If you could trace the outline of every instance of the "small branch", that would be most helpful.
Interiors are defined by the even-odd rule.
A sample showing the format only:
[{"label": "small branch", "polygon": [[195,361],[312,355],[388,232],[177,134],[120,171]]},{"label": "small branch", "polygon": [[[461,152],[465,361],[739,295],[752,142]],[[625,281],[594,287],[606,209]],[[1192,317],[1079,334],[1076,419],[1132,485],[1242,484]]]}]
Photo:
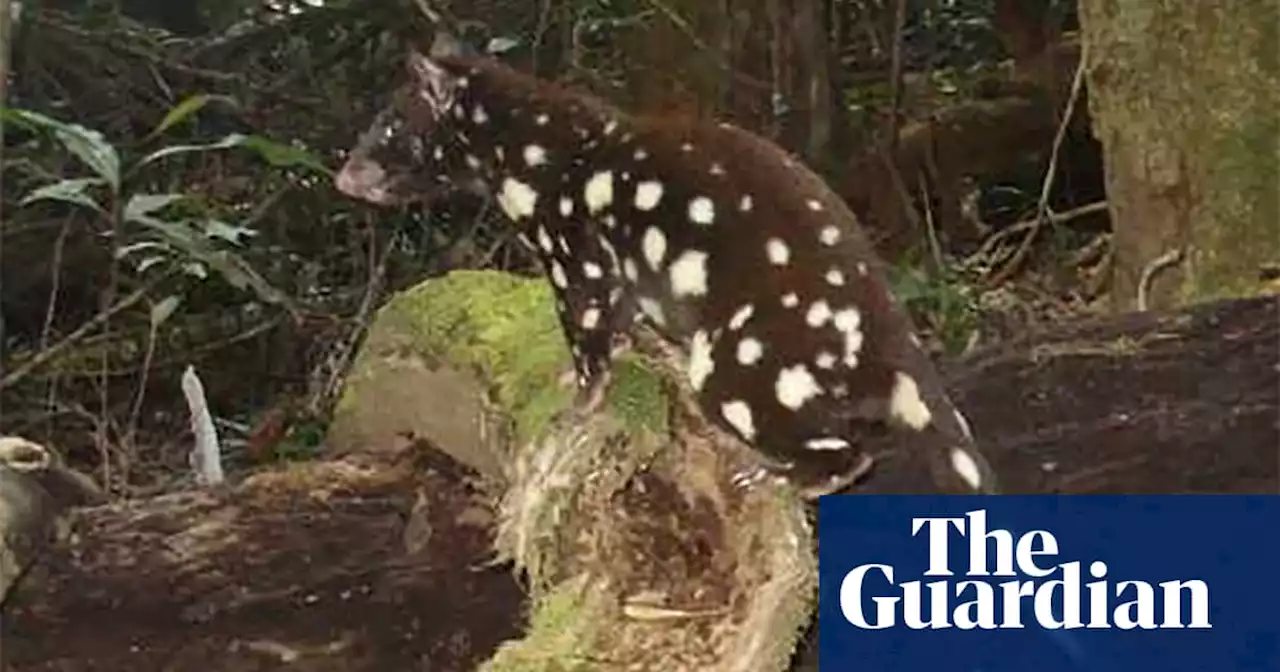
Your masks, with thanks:
[{"label": "small branch", "polygon": [[890,102],[886,133],[887,150],[890,156],[896,156],[899,139],[899,119],[903,97],[902,90],[903,86],[902,81],[904,65],[903,48],[903,35],[906,18],[906,0],[897,0],[895,4],[895,10],[892,41],[890,81]]},{"label": "small branch", "polygon": [[[1040,219],[1036,218],[1024,220],[1004,228],[987,238],[974,256],[978,256],[989,253],[996,244],[1008,237],[1033,228],[1039,225]],[[1081,217],[1107,210],[1109,205],[1107,201],[1098,201],[1061,213],[1048,213],[1048,223],[1055,225],[1059,225],[1067,223]]]},{"label": "small branch", "polygon": [[1045,223],[1051,221],[1051,213],[1048,206],[1048,202],[1055,179],[1059,153],[1082,89],[1087,61],[1087,45],[1082,43],[1080,55],[1072,85],[1072,89],[1054,139],[1050,157],[1037,206],[1035,223],[1013,256],[1003,268],[988,280],[988,286],[995,286],[1003,283],[1022,264],[1029,252],[1032,243]]},{"label": "small branch", "polygon": [[1137,296],[1137,311],[1148,311],[1148,299],[1150,286],[1155,276],[1164,269],[1172,266],[1180,262],[1182,258],[1182,252],[1181,248],[1175,248],[1148,263],[1142,271],[1138,285]]},{"label": "small branch", "polygon": [[7,375],[0,379],[0,391],[21,381],[34,370],[47,363],[78,342],[121,312],[137,304],[145,298],[148,292],[169,276],[165,274],[154,278],[132,293],[100,313],[53,346],[37,354],[30,360]]}]

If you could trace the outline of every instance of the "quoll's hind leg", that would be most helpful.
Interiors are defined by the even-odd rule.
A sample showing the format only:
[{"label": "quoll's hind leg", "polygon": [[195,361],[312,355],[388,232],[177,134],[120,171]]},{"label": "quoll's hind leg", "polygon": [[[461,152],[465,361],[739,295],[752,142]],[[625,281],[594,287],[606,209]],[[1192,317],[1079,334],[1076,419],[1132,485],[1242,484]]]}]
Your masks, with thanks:
[{"label": "quoll's hind leg", "polygon": [[855,448],[810,456],[802,463],[796,465],[781,476],[798,490],[803,499],[812,501],[822,496],[845,491],[870,474],[874,466],[874,460],[870,455]]}]

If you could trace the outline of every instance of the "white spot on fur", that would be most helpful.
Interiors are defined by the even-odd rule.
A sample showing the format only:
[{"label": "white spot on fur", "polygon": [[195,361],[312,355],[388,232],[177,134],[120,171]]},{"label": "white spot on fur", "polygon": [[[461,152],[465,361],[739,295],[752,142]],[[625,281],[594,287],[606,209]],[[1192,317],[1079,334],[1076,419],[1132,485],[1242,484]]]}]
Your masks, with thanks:
[{"label": "white spot on fur", "polygon": [[968,422],[964,415],[958,410],[954,410],[954,414],[955,418],[967,440],[971,441],[974,439]]},{"label": "white spot on fur", "polygon": [[840,239],[840,231],[835,225],[827,225],[821,229],[819,236],[820,242],[827,246],[834,246]]},{"label": "white spot on fur", "polygon": [[739,400],[722,403],[721,413],[725,420],[746,440],[751,441],[755,436],[755,431],[751,409],[747,403]]},{"label": "white spot on fur", "polygon": [[663,193],[663,188],[661,183],[657,181],[646,181],[638,184],[636,187],[634,203],[637,209],[643,211],[648,211],[656,207],[660,200]]},{"label": "white spot on fur", "polygon": [[690,220],[694,223],[705,225],[711,224],[714,220],[715,215],[713,202],[708,198],[704,196],[700,196],[691,200],[689,204],[687,213]]},{"label": "white spot on fur", "polygon": [[797,294],[793,292],[782,295],[781,301],[782,305],[787,308],[795,308],[799,303],[799,299]]},{"label": "white spot on fur", "polygon": [[863,340],[863,334],[860,329],[861,316],[856,308],[846,308],[835,313],[833,321],[836,328],[844,334],[845,344],[844,360],[847,367],[854,368],[857,364],[857,354],[860,350]]},{"label": "white spot on fur", "polygon": [[807,207],[812,211],[820,211],[824,208],[821,203],[815,199],[808,199],[806,202]]},{"label": "white spot on fur", "polygon": [[562,265],[557,260],[552,260],[551,265],[551,272],[552,280],[555,286],[561,289],[567,288],[568,284],[566,273]]},{"label": "white spot on fur", "polygon": [[642,296],[637,299],[638,306],[642,314],[646,316],[654,323],[659,326],[666,326],[666,320],[664,312],[660,304],[650,297]]},{"label": "white spot on fur", "polygon": [[777,237],[766,240],[766,251],[769,261],[775,265],[783,266],[789,263],[790,255],[790,250],[786,243]]},{"label": "white spot on fur", "polygon": [[830,352],[822,351],[815,358],[815,363],[818,368],[828,370],[834,367],[836,360],[836,356]]},{"label": "white spot on fur", "polygon": [[583,312],[581,323],[582,329],[593,330],[598,326],[600,316],[600,309],[592,307]]},{"label": "white spot on fur", "polygon": [[562,197],[559,202],[559,211],[562,217],[568,217],[573,213],[574,203],[572,199],[567,197]]},{"label": "white spot on fur", "polygon": [[868,273],[868,268],[866,263],[862,262],[857,262],[856,269],[859,275],[866,276]]},{"label": "white spot on fur", "polygon": [[473,109],[472,114],[472,122],[478,125],[486,123],[488,120],[488,115],[481,105],[477,104]]},{"label": "white spot on fur", "polygon": [[752,210],[753,206],[753,201],[751,195],[743,195],[740,200],[738,206],[740,211],[745,212]]},{"label": "white spot on fur", "polygon": [[829,306],[825,300],[819,300],[811,304],[806,314],[806,323],[811,327],[818,328],[825,324],[833,316]]},{"label": "white spot on fur", "polygon": [[741,329],[750,318],[754,312],[754,308],[752,304],[743,304],[735,313],[728,322],[728,329],[734,331]]},{"label": "white spot on fur", "polygon": [[537,232],[538,242],[540,247],[545,253],[549,253],[553,252],[553,242],[545,226],[539,225]]},{"label": "white spot on fur", "polygon": [[825,275],[825,279],[827,283],[833,286],[843,286],[845,282],[845,276],[839,269],[829,269]]},{"label": "white spot on fur", "polygon": [[918,387],[913,378],[899,371],[895,376],[895,381],[890,398],[889,407],[890,415],[912,429],[921,430],[927,426],[931,418],[930,412],[920,396]]},{"label": "white spot on fur", "polygon": [[626,278],[634,283],[638,278],[638,268],[634,259],[628,257],[623,260],[623,271]]},{"label": "white spot on fur", "polygon": [[600,265],[594,262],[587,261],[582,264],[583,272],[586,277],[590,279],[598,279],[603,277],[603,270]]},{"label": "white spot on fur", "polygon": [[952,468],[973,490],[979,490],[982,484],[981,470],[973,456],[961,448],[952,448],[950,456]]},{"label": "white spot on fur", "polygon": [[642,251],[648,264],[654,271],[658,271],[665,256],[667,247],[666,237],[660,229],[656,227],[649,227],[644,234],[642,241]]},{"label": "white spot on fur", "polygon": [[775,395],[780,404],[791,410],[798,410],[810,399],[820,393],[821,389],[816,380],[802,363],[791,367],[783,368],[780,372],[775,382]]},{"label": "white spot on fur", "polygon": [[535,123],[540,126],[546,125],[549,121],[549,116],[544,113],[536,116],[535,119]]},{"label": "white spot on fur", "polygon": [[500,207],[511,220],[516,221],[532,215],[535,211],[538,195],[536,191],[528,185],[512,178],[508,177],[503,180],[502,185],[497,197]]},{"label": "white spot on fur", "polygon": [[810,439],[806,441],[806,447],[812,450],[822,451],[827,450],[840,450],[850,448],[850,443],[844,439],[833,437],[822,437],[820,438]]},{"label": "white spot on fur", "polygon": [[672,295],[678,298],[682,296],[698,296],[707,294],[707,273],[706,262],[708,255],[704,252],[696,250],[687,250],[682,254],[671,264],[669,272]]},{"label": "white spot on fur", "polygon": [[546,156],[546,152],[544,148],[535,144],[529,144],[523,150],[523,157],[526,164],[531,167],[534,167],[545,164],[547,160]]},{"label": "white spot on fur", "polygon": [[609,206],[613,199],[613,175],[611,171],[602,171],[594,174],[585,184],[583,196],[588,212],[593,214]]},{"label": "white spot on fur", "polygon": [[747,337],[741,340],[738,344],[736,355],[739,363],[748,366],[752,365],[759,361],[763,353],[763,345],[758,339]]},{"label": "white spot on fur", "polygon": [[714,362],[712,358],[712,345],[707,333],[703,330],[697,330],[694,335],[691,342],[688,369],[689,382],[695,391],[700,391],[707,378],[714,370]]},{"label": "white spot on fur", "polygon": [[725,173],[724,169],[722,165],[718,163],[712,163],[710,169],[710,174],[718,176],[722,175]]},{"label": "white spot on fur", "polygon": [[642,148],[637,148],[633,154],[633,159],[636,161],[641,161],[645,160],[648,156],[647,151]]},{"label": "white spot on fur", "polygon": [[618,125],[617,121],[613,119],[609,119],[606,123],[603,129],[603,135],[610,135],[617,129]]}]

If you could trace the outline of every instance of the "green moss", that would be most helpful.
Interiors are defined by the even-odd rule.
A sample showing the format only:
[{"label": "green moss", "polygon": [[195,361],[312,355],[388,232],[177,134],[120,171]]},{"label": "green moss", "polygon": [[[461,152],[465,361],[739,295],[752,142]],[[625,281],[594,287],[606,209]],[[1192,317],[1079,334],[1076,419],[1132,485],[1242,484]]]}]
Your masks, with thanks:
[{"label": "green moss", "polygon": [[567,349],[555,315],[551,290],[545,281],[493,271],[456,271],[417,285],[390,300],[377,318],[395,325],[397,333],[414,335],[411,349],[456,365],[474,368],[484,379],[492,383],[495,401],[515,417],[519,437],[526,438],[539,432],[554,413],[566,404],[572,392],[554,381],[570,364]]},{"label": "green moss", "polygon": [[540,600],[534,609],[524,638],[504,643],[490,660],[480,668],[484,672],[533,672],[568,671],[598,669],[592,662],[598,624],[609,622],[603,618],[603,601],[598,593],[590,590],[584,577],[563,584]]},{"label": "green moss", "polygon": [[663,377],[642,356],[626,354],[616,359],[614,366],[614,378],[608,400],[609,409],[633,432],[645,431],[664,436],[669,429],[668,404]]}]

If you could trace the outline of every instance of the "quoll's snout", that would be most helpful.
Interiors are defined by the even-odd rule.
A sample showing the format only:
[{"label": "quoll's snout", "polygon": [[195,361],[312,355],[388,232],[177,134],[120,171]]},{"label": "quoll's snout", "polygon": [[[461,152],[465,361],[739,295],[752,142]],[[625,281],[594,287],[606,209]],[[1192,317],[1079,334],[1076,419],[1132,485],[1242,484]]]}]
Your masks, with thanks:
[{"label": "quoll's snout", "polygon": [[384,171],[377,163],[357,157],[352,157],[345,163],[335,180],[335,186],[341,192],[350,197],[366,200],[379,204],[384,204],[387,200],[387,193],[383,185],[386,176]]}]

